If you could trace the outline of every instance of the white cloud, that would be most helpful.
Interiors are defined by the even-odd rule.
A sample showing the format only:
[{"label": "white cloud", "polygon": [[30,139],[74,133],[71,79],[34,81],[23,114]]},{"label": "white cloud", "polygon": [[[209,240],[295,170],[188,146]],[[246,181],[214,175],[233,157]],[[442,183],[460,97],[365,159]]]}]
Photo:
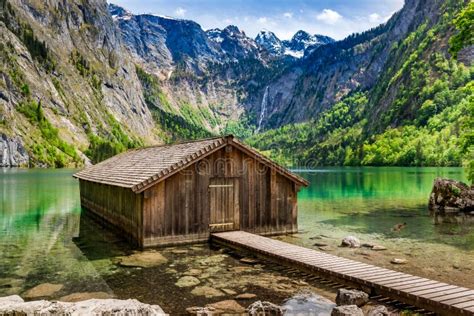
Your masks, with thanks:
[{"label": "white cloud", "polygon": [[334,24],[341,20],[342,20],[343,17],[337,12],[333,10],[329,9],[324,9],[321,13],[316,16],[316,19],[330,25]]},{"label": "white cloud", "polygon": [[185,13],[186,15],[187,10],[183,9],[185,8],[178,7],[175,12],[175,14],[179,17],[184,17]]},{"label": "white cloud", "polygon": [[377,13],[373,13],[369,15],[369,21],[372,23],[378,23],[382,22],[383,18],[378,14]]},{"label": "white cloud", "polygon": [[282,15],[286,18],[291,19],[293,17],[293,13],[291,12],[286,12]]},{"label": "white cloud", "polygon": [[258,23],[263,24],[267,23],[268,21],[269,20],[265,17],[261,17],[257,19]]}]

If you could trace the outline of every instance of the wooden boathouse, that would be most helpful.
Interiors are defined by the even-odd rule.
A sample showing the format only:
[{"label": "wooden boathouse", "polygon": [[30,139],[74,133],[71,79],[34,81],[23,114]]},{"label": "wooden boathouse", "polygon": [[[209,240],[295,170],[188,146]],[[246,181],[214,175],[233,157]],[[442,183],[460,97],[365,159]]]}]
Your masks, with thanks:
[{"label": "wooden boathouse", "polygon": [[131,150],[113,157],[79,172],[74,175],[80,182],[81,205],[105,222],[120,230],[127,238],[140,247],[145,247],[203,241],[208,240],[212,232],[241,230],[263,235],[273,235],[297,232],[297,193],[300,187],[309,185],[306,180],[292,173],[231,136],[227,136],[169,145],[164,145]]}]

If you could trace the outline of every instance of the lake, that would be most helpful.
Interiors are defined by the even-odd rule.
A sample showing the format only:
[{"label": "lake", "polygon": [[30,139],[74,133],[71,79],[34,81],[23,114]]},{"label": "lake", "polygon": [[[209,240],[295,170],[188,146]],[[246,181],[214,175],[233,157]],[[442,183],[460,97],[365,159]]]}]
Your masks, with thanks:
[{"label": "lake", "polygon": [[[103,297],[136,298],[147,303],[159,304],[165,311],[173,313],[183,312],[189,306],[203,306],[210,302],[233,298],[236,293],[248,292],[258,294],[256,299],[269,300],[277,304],[292,304],[294,295],[304,288],[329,298],[334,298],[334,290],[326,287],[311,279],[265,261],[251,266],[240,263],[238,254],[211,248],[207,245],[192,245],[159,249],[168,262],[153,268],[133,268],[120,265],[120,258],[135,253],[118,236],[103,228],[86,216],[81,216],[78,182],[71,176],[75,170],[59,169],[0,169],[0,295],[20,294],[37,285],[46,283],[61,284],[62,288],[44,298],[58,299],[73,293],[101,293]],[[437,175],[466,181],[462,168],[339,168],[296,171],[312,184],[299,192],[299,233],[292,236],[276,237],[282,240],[354,259],[435,279],[474,288],[474,226],[466,224],[449,224],[435,225],[427,209],[427,203],[433,180]],[[364,249],[338,248],[342,237],[353,234],[363,242],[380,244],[388,249],[384,251],[371,251]],[[191,286],[180,287],[177,281],[184,276],[194,276],[198,283]],[[407,265],[395,266],[389,263],[392,258],[408,259]],[[404,228],[397,232],[392,229],[396,224],[405,224]]]}]

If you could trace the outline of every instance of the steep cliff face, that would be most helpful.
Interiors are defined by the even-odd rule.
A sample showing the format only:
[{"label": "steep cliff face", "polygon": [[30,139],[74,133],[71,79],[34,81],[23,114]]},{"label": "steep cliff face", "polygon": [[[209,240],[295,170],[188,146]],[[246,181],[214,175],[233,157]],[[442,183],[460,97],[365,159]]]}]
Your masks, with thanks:
[{"label": "steep cliff face", "polygon": [[115,26],[104,1],[70,1],[58,2],[4,1],[0,2],[0,37],[1,47],[0,71],[2,78],[0,85],[0,111],[1,117],[0,132],[5,135],[18,136],[22,144],[30,153],[32,165],[54,165],[58,166],[80,164],[87,160],[83,153],[89,151],[90,158],[100,146],[114,152],[116,146],[129,147],[135,142],[154,142],[160,140],[153,134],[154,122],[141,93],[141,85],[135,73],[135,68],[122,44],[121,37]]}]

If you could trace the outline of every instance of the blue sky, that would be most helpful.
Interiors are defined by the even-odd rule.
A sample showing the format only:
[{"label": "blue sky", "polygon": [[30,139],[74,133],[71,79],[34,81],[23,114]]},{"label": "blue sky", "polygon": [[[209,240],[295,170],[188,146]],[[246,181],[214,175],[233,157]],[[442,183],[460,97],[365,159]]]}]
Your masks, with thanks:
[{"label": "blue sky", "polygon": [[403,6],[404,0],[291,0],[287,1],[279,0],[259,0],[255,1],[247,0],[153,0],[109,0],[109,2],[119,5],[134,13],[149,13],[158,14],[197,21],[205,29],[218,27],[222,28],[230,24],[236,25],[252,38],[262,29],[267,29],[276,33],[279,38],[287,39],[300,29],[313,33],[327,35],[337,39],[341,39],[354,32],[363,31],[384,22],[395,12]]}]

